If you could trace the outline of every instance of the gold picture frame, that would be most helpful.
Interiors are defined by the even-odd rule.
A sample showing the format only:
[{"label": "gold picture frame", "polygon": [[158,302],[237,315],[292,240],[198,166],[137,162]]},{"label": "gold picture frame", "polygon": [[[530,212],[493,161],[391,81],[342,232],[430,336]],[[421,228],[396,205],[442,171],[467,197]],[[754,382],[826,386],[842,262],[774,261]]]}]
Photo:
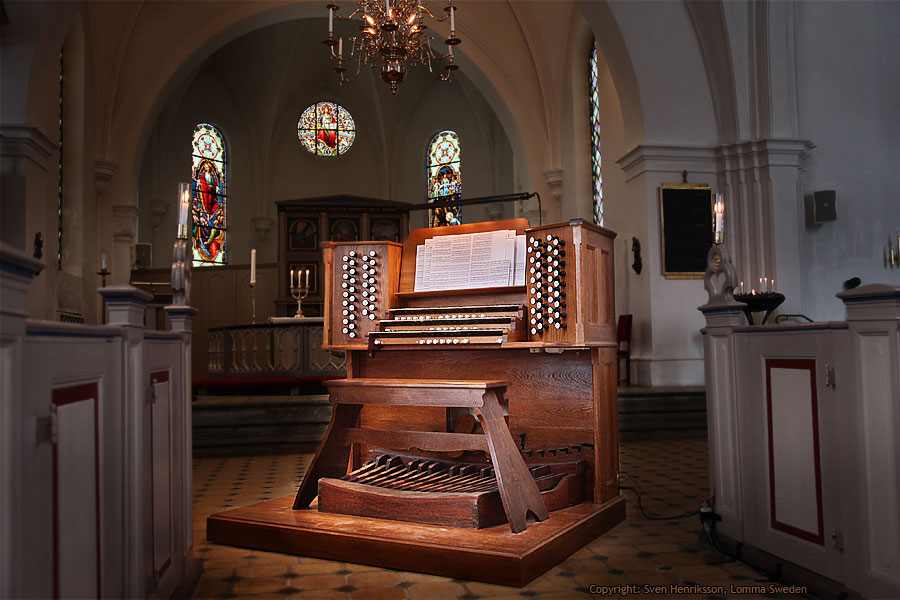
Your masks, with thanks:
[{"label": "gold picture frame", "polygon": [[667,279],[701,279],[705,276],[707,255],[713,243],[714,215],[714,192],[712,187],[705,183],[662,183],[659,188],[662,275]]}]

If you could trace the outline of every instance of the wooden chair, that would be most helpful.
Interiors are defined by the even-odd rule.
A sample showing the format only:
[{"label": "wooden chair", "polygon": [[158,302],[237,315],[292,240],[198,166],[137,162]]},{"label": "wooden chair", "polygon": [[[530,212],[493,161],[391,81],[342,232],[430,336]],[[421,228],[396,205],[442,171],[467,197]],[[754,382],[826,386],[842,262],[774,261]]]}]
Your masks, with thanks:
[{"label": "wooden chair", "polygon": [[[525,530],[528,512],[532,513],[537,521],[546,520],[549,515],[534,479],[524,462],[506,424],[502,407],[507,381],[448,381],[357,378],[326,382],[334,408],[332,418],[322,443],[308,470],[298,491],[293,508],[297,510],[308,507],[316,495],[319,478],[338,478],[346,474],[351,443],[361,443],[394,449],[416,448],[436,452],[450,452],[462,450],[482,450],[490,455],[502,502],[511,530],[516,534]],[[484,434],[429,432],[359,428],[359,417],[362,406],[367,404],[418,406],[462,407],[471,408],[480,418]]]},{"label": "wooden chair", "polygon": [[627,386],[631,385],[630,357],[632,341],[632,325],[633,315],[629,314],[619,315],[617,326],[617,381],[623,381],[619,367],[619,361],[624,359],[625,363],[625,370],[624,381]]}]

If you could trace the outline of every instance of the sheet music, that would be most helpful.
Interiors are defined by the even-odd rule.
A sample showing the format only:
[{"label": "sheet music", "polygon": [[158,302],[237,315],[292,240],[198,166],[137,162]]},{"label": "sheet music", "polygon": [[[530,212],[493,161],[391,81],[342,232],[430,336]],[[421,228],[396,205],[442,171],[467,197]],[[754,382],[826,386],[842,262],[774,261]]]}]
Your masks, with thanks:
[{"label": "sheet music", "polygon": [[517,275],[517,237],[521,237],[522,271],[520,278],[524,284],[524,236],[516,236],[514,229],[478,233],[438,236],[425,240],[425,244],[417,247],[416,256],[416,266],[415,291],[428,291],[506,286],[513,285]]},{"label": "sheet music", "polygon": [[426,244],[430,259],[430,266],[426,276],[426,285],[428,290],[440,290],[449,289],[449,276],[452,269],[452,265],[450,261],[452,240],[450,238],[453,236],[439,236],[429,239],[431,243],[430,247]]},{"label": "sheet music", "polygon": [[416,247],[416,266],[414,291],[418,292],[420,291],[424,291],[425,271],[426,270],[425,266],[426,246],[423,244]]},{"label": "sheet music", "polygon": [[513,285],[517,286],[521,285],[525,285],[526,277],[526,249],[525,234],[515,236],[514,268]]}]

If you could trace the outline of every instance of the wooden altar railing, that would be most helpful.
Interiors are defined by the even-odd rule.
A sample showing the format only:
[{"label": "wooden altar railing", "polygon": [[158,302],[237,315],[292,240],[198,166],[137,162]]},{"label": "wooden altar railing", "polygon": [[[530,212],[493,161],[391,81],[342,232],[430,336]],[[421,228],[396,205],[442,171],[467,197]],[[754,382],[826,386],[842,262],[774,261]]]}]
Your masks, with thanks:
[{"label": "wooden altar railing", "polygon": [[323,332],[323,318],[317,317],[299,319],[293,319],[288,322],[213,328],[208,331],[208,373],[212,376],[286,376],[301,377],[343,375],[346,371],[346,360],[343,351],[322,350]]}]

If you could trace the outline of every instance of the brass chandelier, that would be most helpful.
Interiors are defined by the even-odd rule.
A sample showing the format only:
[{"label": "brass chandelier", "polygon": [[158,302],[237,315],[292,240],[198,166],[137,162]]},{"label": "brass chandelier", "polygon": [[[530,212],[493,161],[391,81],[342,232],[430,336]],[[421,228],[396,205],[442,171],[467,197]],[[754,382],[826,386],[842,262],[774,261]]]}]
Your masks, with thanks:
[{"label": "brass chandelier", "polygon": [[[376,68],[380,66],[381,78],[390,85],[393,94],[397,94],[397,86],[404,81],[407,66],[427,65],[432,76],[442,81],[450,80],[452,71],[459,68],[454,64],[453,47],[462,41],[455,36],[455,6],[448,0],[444,11],[446,15],[436,16],[418,0],[358,0],[356,8],[346,17],[336,14],[340,7],[332,2],[327,5],[329,21],[328,37],[323,43],[330,48],[331,59],[337,61],[337,66],[331,70],[340,74],[342,84],[354,81],[358,76],[363,64]],[[446,54],[437,54],[429,44],[434,38],[426,33],[428,28],[424,23],[425,14],[436,22],[450,21],[450,37],[444,40],[449,49]],[[334,18],[346,21],[358,18],[359,32],[348,39],[349,54],[344,57],[343,38],[334,38]],[[350,76],[344,63],[356,60],[355,72]],[[432,62],[442,63],[443,72],[434,70]]]}]

